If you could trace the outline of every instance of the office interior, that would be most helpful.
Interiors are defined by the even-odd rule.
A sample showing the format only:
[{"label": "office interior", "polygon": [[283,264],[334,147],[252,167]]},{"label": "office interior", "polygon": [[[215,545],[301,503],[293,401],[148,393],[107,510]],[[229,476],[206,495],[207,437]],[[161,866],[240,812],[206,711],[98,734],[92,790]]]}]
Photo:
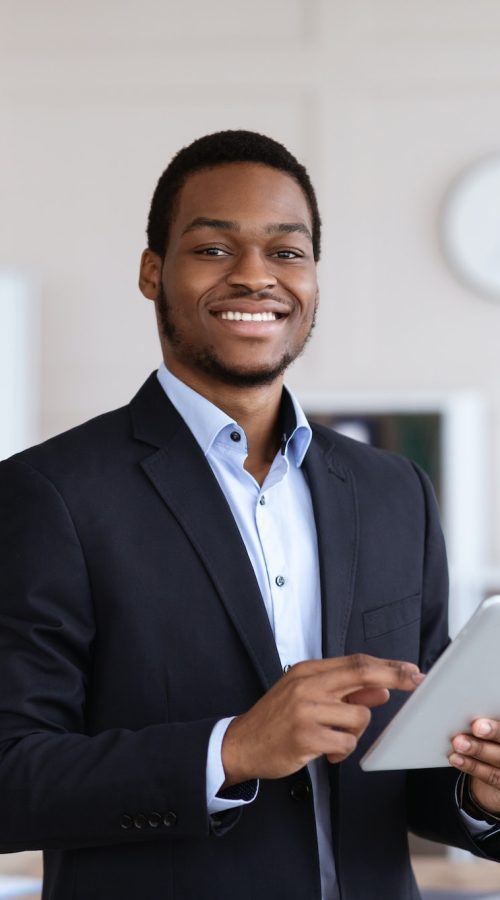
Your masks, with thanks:
[{"label": "office interior", "polygon": [[[496,0],[223,0],[178,4],[168,0],[23,1],[0,0],[0,412],[0,458],[128,401],[161,358],[152,308],[137,289],[138,261],[144,245],[147,208],[157,178],[176,150],[201,134],[227,128],[246,128],[266,133],[285,143],[308,167],[317,190],[324,227],[318,323],[307,351],[290,370],[288,381],[312,417],[354,436],[415,458],[430,474],[440,503],[449,556],[451,580],[450,627],[454,635],[484,598],[500,591],[500,246],[491,233],[500,234],[500,179],[500,3]],[[500,897],[500,867],[415,840],[412,844],[418,880],[426,898]],[[0,859],[0,897],[39,897],[40,856],[29,852]]]}]

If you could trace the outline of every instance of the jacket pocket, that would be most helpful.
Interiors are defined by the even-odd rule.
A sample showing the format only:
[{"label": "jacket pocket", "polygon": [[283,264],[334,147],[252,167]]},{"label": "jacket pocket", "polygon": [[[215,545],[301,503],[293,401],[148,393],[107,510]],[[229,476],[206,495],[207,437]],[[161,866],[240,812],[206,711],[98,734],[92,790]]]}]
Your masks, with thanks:
[{"label": "jacket pocket", "polygon": [[365,612],[363,616],[363,624],[365,639],[373,638],[394,631],[418,621],[421,615],[421,593],[417,593]]}]

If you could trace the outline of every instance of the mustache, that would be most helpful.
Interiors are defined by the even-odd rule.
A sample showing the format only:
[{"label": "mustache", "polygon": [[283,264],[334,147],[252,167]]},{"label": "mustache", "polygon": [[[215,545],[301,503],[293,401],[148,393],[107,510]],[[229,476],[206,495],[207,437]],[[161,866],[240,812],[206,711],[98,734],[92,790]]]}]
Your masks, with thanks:
[{"label": "mustache", "polygon": [[224,302],[241,299],[261,301],[266,300],[271,300],[289,307],[289,309],[292,305],[290,299],[285,296],[282,296],[273,291],[265,289],[258,291],[252,291],[243,288],[239,289],[235,289],[223,294],[211,295],[209,301]]}]

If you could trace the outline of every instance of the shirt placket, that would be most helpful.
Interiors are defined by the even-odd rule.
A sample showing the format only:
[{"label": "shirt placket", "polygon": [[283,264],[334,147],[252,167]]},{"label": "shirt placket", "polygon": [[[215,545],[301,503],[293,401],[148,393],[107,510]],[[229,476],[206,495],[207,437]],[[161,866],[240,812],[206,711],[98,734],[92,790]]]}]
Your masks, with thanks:
[{"label": "shirt placket", "polygon": [[291,594],[290,570],[287,560],[286,546],[283,540],[283,529],[280,514],[280,482],[261,490],[256,505],[256,523],[267,572],[272,612],[272,626],[279,655],[283,668],[296,662],[296,649],[293,635],[295,630],[290,616],[291,608],[290,600]]}]

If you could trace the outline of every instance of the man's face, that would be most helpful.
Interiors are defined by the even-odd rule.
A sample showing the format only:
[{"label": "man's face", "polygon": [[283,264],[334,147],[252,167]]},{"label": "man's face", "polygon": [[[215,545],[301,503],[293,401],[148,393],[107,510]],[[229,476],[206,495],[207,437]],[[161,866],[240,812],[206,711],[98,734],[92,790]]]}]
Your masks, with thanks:
[{"label": "man's face", "polygon": [[280,171],[258,164],[237,163],[224,165],[192,174],[180,191],[162,271],[157,306],[163,348],[168,368],[188,383],[221,383],[248,387],[272,383],[301,352],[313,326],[318,290],[311,238],[312,224],[307,200],[295,180]]}]

